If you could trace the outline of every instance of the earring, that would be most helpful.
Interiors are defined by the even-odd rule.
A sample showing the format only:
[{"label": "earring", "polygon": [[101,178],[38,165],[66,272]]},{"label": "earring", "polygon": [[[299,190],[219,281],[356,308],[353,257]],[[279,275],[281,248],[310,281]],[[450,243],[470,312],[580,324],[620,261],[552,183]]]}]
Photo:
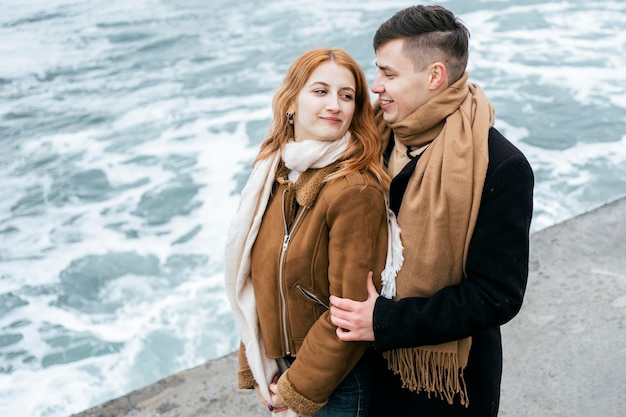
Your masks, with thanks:
[{"label": "earring", "polygon": [[293,120],[294,114],[294,113],[290,111],[288,111],[287,110],[286,115],[288,119],[288,123],[291,125],[295,124],[294,123],[294,118]]}]

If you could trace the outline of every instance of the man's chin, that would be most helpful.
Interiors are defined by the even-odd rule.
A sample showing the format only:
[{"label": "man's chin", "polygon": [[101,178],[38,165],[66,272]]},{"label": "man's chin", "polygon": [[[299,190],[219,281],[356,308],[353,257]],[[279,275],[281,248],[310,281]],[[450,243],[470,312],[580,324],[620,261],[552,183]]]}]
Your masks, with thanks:
[{"label": "man's chin", "polygon": [[396,120],[395,119],[391,113],[386,111],[383,111],[383,115],[382,115],[384,120],[388,123],[391,123]]}]

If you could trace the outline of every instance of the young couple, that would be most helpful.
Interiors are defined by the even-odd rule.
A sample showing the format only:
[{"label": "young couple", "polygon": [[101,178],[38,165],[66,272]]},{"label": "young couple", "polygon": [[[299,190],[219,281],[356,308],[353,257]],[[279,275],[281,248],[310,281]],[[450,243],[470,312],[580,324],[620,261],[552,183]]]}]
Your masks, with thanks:
[{"label": "young couple", "polygon": [[256,389],[260,401],[272,412],[304,416],[497,416],[502,368],[500,326],[514,317],[521,307],[528,273],[529,230],[532,213],[533,173],[525,157],[494,128],[494,110],[478,85],[468,82],[467,64],[469,31],[451,12],[439,6],[414,6],[400,11],[379,27],[373,40],[378,74],[370,90],[379,96],[371,109],[365,76],[357,63],[341,49],[316,49],[301,55],[292,65],[273,100],[274,119],[255,162],[229,232],[225,262],[226,286],[241,336],[238,379],[239,388]]}]

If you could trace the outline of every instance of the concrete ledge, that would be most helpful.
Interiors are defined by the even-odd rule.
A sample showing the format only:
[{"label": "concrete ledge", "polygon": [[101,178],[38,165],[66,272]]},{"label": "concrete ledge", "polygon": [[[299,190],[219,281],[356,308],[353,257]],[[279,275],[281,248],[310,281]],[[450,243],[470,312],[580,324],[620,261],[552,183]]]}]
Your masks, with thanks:
[{"label": "concrete ledge", "polygon": [[154,417],[158,416],[175,417],[199,417],[203,416],[222,417],[239,417],[268,416],[269,412],[261,406],[254,391],[238,390],[236,382],[237,356],[235,352],[219,359],[207,361],[203,364],[165,378],[155,383],[72,416],[77,417]]},{"label": "concrete ledge", "polygon": [[531,241],[531,261],[528,287],[523,307],[519,315],[502,328],[505,365],[503,377],[501,417],[533,416],[568,417],[585,417],[590,416],[617,417],[626,416],[626,199],[622,199],[534,234]]},{"label": "concrete ledge", "polygon": [[[536,233],[531,238],[531,265],[528,288],[523,308],[518,316],[502,328],[504,349],[504,370],[500,416],[505,417],[539,416],[554,417],[586,417],[594,415],[605,417],[623,417],[626,408],[626,200],[622,199],[595,210]],[[235,377],[237,366],[236,354],[231,354],[177,374],[78,414],[72,417],[169,417],[232,416],[243,417],[268,416],[269,412],[261,407],[254,392],[237,390]]]}]

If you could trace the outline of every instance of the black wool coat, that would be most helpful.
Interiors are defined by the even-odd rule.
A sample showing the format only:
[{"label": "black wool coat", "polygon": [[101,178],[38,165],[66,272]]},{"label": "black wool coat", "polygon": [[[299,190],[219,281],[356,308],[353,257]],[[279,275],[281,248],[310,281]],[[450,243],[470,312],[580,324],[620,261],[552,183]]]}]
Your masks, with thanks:
[{"label": "black wool coat", "polygon": [[[467,277],[460,284],[443,288],[429,298],[413,297],[395,301],[378,296],[374,311],[375,349],[372,353],[374,366],[374,384],[371,417],[430,416],[478,416],[482,417],[497,416],[499,404],[502,369],[502,348],[500,326],[512,319],[520,311],[527,283],[529,255],[529,231],[533,207],[534,174],[525,156],[495,128],[490,128],[488,142],[489,162],[476,225],[470,243],[466,266]],[[402,388],[400,378],[388,370],[380,352],[403,347],[412,347],[437,344],[467,337],[472,336],[472,344],[464,376],[468,391],[469,407],[461,406],[457,398],[452,406],[445,401],[423,392],[417,393]],[[392,181],[390,191],[390,206],[397,214],[409,179],[419,159],[411,161]],[[404,257],[420,255],[404,253]]]}]

